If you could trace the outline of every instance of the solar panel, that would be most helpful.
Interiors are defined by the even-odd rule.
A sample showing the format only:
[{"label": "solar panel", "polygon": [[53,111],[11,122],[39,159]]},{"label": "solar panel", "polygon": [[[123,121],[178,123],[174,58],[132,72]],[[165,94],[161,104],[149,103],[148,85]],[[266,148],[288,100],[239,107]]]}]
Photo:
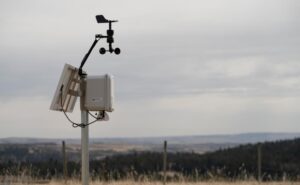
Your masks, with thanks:
[{"label": "solar panel", "polygon": [[69,64],[65,64],[58,84],[50,107],[51,110],[59,111],[72,112],[74,108],[80,89],[80,77],[78,74],[78,69],[73,66]]}]

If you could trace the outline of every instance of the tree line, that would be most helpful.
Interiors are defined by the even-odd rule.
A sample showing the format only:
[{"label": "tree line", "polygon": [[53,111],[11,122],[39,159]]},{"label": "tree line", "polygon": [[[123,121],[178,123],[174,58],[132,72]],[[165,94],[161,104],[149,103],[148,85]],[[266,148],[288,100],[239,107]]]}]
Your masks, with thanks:
[{"label": "tree line", "polygon": [[[169,180],[179,180],[183,178],[190,180],[221,179],[235,180],[240,179],[249,179],[257,177],[257,150],[258,144],[248,144],[233,148],[223,149],[213,152],[203,154],[191,153],[168,153],[167,167]],[[106,157],[100,160],[94,160],[90,161],[90,174],[92,179],[108,180],[133,179],[138,180],[142,179],[155,180],[160,180],[162,177],[163,162],[163,157],[162,153],[156,152],[133,152],[128,154],[122,154]],[[295,180],[300,180],[300,139],[261,143],[262,155],[262,180],[280,180],[284,179]],[[32,161],[28,160],[23,161],[7,160],[0,160],[0,175],[13,175],[18,176],[24,173],[33,177],[43,179],[62,178],[63,174],[63,163],[60,155],[56,153],[46,160],[36,160]],[[69,178],[76,178],[80,179],[80,163],[75,161],[69,161],[67,164]],[[24,154],[25,151],[21,150],[20,155]]]}]

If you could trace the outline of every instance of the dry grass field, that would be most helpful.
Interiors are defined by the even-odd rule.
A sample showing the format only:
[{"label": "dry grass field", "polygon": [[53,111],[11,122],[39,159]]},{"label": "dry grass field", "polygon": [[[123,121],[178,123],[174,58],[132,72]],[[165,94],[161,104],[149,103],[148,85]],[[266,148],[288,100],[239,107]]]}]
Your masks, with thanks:
[{"label": "dry grass field", "polygon": [[[267,182],[259,183],[255,181],[240,181],[232,182],[212,181],[207,181],[205,182],[171,182],[166,184],[169,185],[300,185],[300,182],[292,182],[288,181],[282,182]],[[163,185],[163,183],[161,182],[143,182],[125,181],[121,181],[105,182],[93,181],[95,182],[90,182],[90,185]],[[75,181],[70,181],[66,183],[65,183],[61,181],[53,181],[49,183],[46,184],[51,185],[81,185],[81,182]],[[41,185],[39,184],[34,184],[37,185]]]}]

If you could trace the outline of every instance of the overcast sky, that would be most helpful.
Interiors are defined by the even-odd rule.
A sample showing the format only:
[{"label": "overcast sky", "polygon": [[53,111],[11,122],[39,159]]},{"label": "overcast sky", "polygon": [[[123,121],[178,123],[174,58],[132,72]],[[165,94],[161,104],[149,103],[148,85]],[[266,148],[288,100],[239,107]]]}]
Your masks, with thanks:
[{"label": "overcast sky", "polygon": [[[129,137],[213,134],[226,134],[250,132],[300,132],[300,126],[300,2],[289,0],[205,0],[160,0],[94,1],[28,0],[24,1],[10,0],[0,0],[0,137],[80,137],[80,128],[74,129],[61,112],[50,111],[49,107],[64,64],[68,63],[77,67],[92,43],[96,33],[105,34],[108,25],[96,24],[95,15],[102,14],[108,18],[120,20],[113,27],[115,31],[115,46],[121,48],[121,55],[100,55],[98,51],[101,46],[106,46],[105,41],[100,41],[86,63],[85,70],[91,75],[110,73],[115,76],[115,111],[110,114],[110,121],[96,123],[90,127],[90,137]],[[70,116],[75,121],[80,121],[79,106]]]}]

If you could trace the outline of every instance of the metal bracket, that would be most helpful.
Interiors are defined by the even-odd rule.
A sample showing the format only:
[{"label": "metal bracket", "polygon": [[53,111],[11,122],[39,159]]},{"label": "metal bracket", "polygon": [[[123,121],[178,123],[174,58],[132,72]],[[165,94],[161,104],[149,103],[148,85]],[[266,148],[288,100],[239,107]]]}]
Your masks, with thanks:
[{"label": "metal bracket", "polygon": [[82,95],[81,91],[79,91],[69,90],[68,93],[69,94],[73,96],[81,97],[80,96]]}]

